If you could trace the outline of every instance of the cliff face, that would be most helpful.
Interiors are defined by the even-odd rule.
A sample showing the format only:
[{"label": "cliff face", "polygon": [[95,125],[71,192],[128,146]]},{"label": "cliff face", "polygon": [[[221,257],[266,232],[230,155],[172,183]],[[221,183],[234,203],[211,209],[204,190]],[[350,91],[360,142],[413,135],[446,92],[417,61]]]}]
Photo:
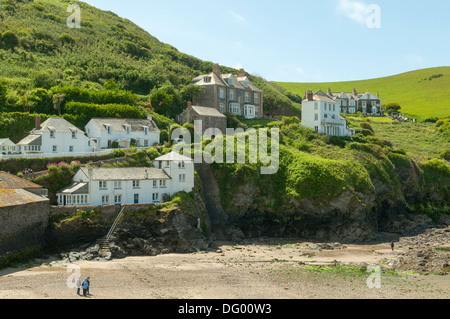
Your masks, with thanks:
[{"label": "cliff face", "polygon": [[[326,199],[327,192],[323,194],[323,198],[297,197],[287,193],[281,194],[273,189],[270,178],[263,184],[260,179],[245,179],[237,173],[234,177],[223,172],[223,167],[214,166],[213,170],[215,178],[222,191],[222,201],[213,205],[226,212],[228,224],[239,228],[247,236],[257,236],[303,238],[331,241],[349,242],[370,240],[375,238],[378,232],[382,231],[399,233],[432,222],[429,218],[418,217],[409,207],[413,205],[442,205],[448,207],[445,199],[448,194],[429,187],[424,181],[423,173],[414,161],[408,159],[396,165],[391,165],[388,178],[371,174],[370,181],[374,188],[369,188],[364,192],[359,192],[352,187],[348,187],[337,195]],[[219,197],[212,188],[205,192],[206,199],[213,201]],[[203,179],[208,175],[199,174]],[[280,173],[285,174],[282,167]]]}]

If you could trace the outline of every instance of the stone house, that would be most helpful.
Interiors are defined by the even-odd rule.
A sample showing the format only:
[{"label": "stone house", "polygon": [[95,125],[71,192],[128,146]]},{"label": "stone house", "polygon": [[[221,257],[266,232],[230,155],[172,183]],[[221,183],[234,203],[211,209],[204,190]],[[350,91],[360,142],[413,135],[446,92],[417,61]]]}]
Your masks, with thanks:
[{"label": "stone house", "polygon": [[240,69],[238,76],[231,74],[221,74],[219,64],[214,64],[212,73],[199,76],[193,79],[193,83],[204,88],[203,94],[193,99],[193,104],[213,108],[217,107],[220,113],[224,113],[229,112],[236,115],[241,115],[248,119],[259,118],[263,116],[263,91],[257,87],[251,82],[243,69]]},{"label": "stone house", "polygon": [[49,199],[41,194],[48,193],[40,186],[5,172],[0,172],[0,256],[9,253],[14,253],[26,249],[39,248],[45,245],[45,232],[47,228],[49,216]]},{"label": "stone house", "polygon": [[179,124],[183,125],[186,123],[194,123],[194,121],[201,121],[203,127],[196,127],[197,131],[202,133],[210,133],[206,135],[213,136],[221,135],[226,133],[227,123],[227,117],[223,114],[216,108],[198,106],[194,106],[190,101],[187,108],[183,113],[178,116],[178,120]]}]

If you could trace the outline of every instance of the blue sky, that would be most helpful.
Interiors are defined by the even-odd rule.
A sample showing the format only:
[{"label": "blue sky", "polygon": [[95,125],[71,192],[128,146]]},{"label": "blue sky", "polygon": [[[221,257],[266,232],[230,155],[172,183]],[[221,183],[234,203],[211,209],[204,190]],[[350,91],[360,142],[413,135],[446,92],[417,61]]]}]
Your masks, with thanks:
[{"label": "blue sky", "polygon": [[317,0],[313,1],[291,0],[231,0],[225,1],[209,0],[85,0],[83,1],[103,10],[109,10],[132,21],[163,42],[172,45],[180,51],[204,60],[236,68],[242,67],[250,73],[261,76],[270,81],[311,82],[346,81],[383,77],[422,68],[450,65],[450,0]]}]

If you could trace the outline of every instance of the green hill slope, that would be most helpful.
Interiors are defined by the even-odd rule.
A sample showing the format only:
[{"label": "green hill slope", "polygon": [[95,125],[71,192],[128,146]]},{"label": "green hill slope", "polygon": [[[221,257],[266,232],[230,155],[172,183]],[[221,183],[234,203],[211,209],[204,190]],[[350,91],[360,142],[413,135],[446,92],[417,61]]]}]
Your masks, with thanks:
[{"label": "green hill slope", "polygon": [[[204,61],[180,52],[170,45],[163,43],[138,26],[112,12],[101,10],[79,1],[53,0],[0,0],[0,80],[6,83],[8,90],[7,107],[2,109],[9,111],[22,111],[21,98],[37,88],[50,89],[54,87],[71,86],[93,90],[101,90],[106,88],[105,83],[115,82],[119,89],[126,90],[142,96],[141,100],[148,100],[149,93],[158,88],[164,88],[168,94],[180,93],[191,84],[191,80],[198,75],[212,72],[213,62]],[[259,78],[251,77],[254,82],[267,90],[264,101],[268,109],[277,108],[281,105],[294,104],[289,98],[275,89],[267,82]],[[78,4],[81,9],[81,28],[70,29],[66,23],[71,13],[66,12],[69,4]],[[237,74],[237,70],[223,66],[221,72]],[[181,105],[185,106],[185,100],[176,101]],[[0,97],[0,111],[2,102]]]},{"label": "green hill slope", "polygon": [[310,89],[314,91],[319,89],[326,90],[329,88],[334,92],[351,92],[354,87],[359,92],[363,92],[370,91],[375,94],[378,90],[383,103],[397,102],[402,105],[402,112],[422,120],[427,118],[434,117],[444,118],[450,116],[450,67],[437,67],[413,71],[393,76],[375,79],[345,82],[317,83],[289,83],[277,82],[276,84],[293,93],[304,95],[305,90]]}]

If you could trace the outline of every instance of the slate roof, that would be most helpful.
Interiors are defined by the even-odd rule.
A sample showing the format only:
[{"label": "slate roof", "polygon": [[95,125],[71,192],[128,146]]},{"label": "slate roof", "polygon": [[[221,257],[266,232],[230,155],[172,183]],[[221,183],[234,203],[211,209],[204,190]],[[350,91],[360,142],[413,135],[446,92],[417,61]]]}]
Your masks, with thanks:
[{"label": "slate roof", "polygon": [[[147,168],[93,168],[92,172],[94,181],[120,181],[143,180],[166,180],[171,179],[164,171],[164,170],[152,167]],[[84,174],[88,177],[88,168],[81,168]],[[146,170],[148,173],[148,179],[146,176]]]},{"label": "slate roof", "polygon": [[0,207],[16,206],[20,205],[24,205],[32,203],[45,202],[49,202],[48,198],[41,197],[25,190],[21,189],[0,189]]},{"label": "slate roof", "polygon": [[155,161],[192,161],[192,159],[186,156],[180,154],[176,152],[173,152],[169,153],[160,157],[156,158]]},{"label": "slate roof", "polygon": [[39,185],[31,182],[27,180],[11,174],[1,171],[0,174],[0,189],[36,189],[41,188],[43,187]]},{"label": "slate roof", "polygon": [[197,106],[192,106],[192,110],[194,110],[198,115],[205,116],[213,117],[226,118],[226,116],[218,111],[216,108],[207,107]]},{"label": "slate roof", "polygon": [[156,124],[153,120],[145,119],[129,119],[107,118],[94,118],[91,120],[103,131],[107,131],[106,126],[109,125],[112,131],[126,132],[126,125],[130,125],[130,132],[144,132],[144,127],[149,127],[149,133],[159,133],[160,131]]},{"label": "slate roof", "polygon": [[39,133],[52,130],[56,132],[57,133],[70,133],[75,132],[84,134],[84,132],[63,118],[53,117],[51,117],[41,124],[40,129],[38,130],[33,130],[34,133]]},{"label": "slate roof", "polygon": [[42,135],[31,134],[20,141],[17,145],[29,145],[38,146],[42,145]]},{"label": "slate roof", "polygon": [[88,183],[75,182],[69,186],[59,191],[58,193],[65,194],[77,195],[78,194],[88,194],[89,192],[89,188]]}]

